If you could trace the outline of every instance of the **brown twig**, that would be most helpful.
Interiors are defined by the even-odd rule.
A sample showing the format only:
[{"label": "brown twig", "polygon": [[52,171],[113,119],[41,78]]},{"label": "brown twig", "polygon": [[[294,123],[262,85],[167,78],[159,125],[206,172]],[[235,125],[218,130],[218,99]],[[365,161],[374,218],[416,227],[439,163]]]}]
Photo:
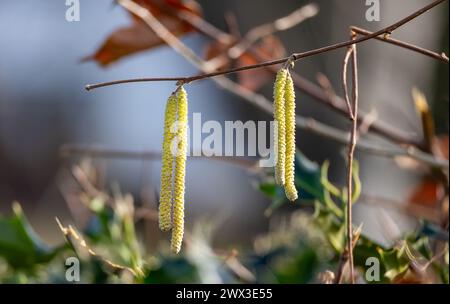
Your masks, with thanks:
[{"label": "brown twig", "polygon": [[[344,269],[348,262],[348,248],[345,248],[339,260],[338,266],[337,270],[338,269],[334,279],[334,283],[337,284],[341,284],[344,276]],[[362,229],[362,225],[358,227],[358,228],[353,234],[352,246],[352,250],[354,250],[361,235]]]},{"label": "brown twig", "polygon": [[[113,159],[117,158],[121,159],[160,160],[161,158],[161,153],[154,151],[134,151],[118,149],[109,149],[104,147],[84,145],[65,144],[60,149],[60,155],[63,157],[69,157],[75,155],[82,155],[94,158],[109,158]],[[192,158],[206,159],[205,158],[229,163],[251,171],[255,170],[257,167],[257,161],[254,161],[240,157],[214,156],[208,157],[202,156]]]},{"label": "brown twig", "polygon": [[[255,42],[276,32],[287,30],[316,15],[319,10],[317,4],[310,3],[292,12],[288,15],[277,19],[271,22],[257,26],[250,30],[244,37],[239,39],[240,35],[235,35],[235,40],[239,41],[233,45],[230,44],[226,51],[207,61],[213,64],[212,69],[219,69],[230,60],[234,60],[242,56]],[[237,23],[234,18],[235,27],[234,31],[237,32]],[[191,25],[195,26],[201,25],[199,23]],[[205,28],[202,28],[201,31],[204,32]],[[214,27],[209,24],[209,28]],[[213,35],[212,37],[217,40]]]},{"label": "brown twig", "polygon": [[[342,254],[341,261],[344,261],[339,265],[338,274],[343,274],[343,267],[348,263],[349,267],[350,283],[355,284],[354,276],[353,243],[352,207],[353,187],[353,175],[352,171],[353,169],[354,153],[357,141],[358,122],[356,118],[358,114],[358,93],[359,95],[358,85],[357,51],[354,43],[346,53],[343,62],[342,82],[349,108],[349,118],[352,123],[347,159],[348,157],[347,180],[347,203],[346,207],[347,249]],[[352,99],[351,104],[347,91],[347,76],[348,61],[351,57],[352,61]],[[356,39],[356,34],[352,32],[352,39]]]},{"label": "brown twig", "polygon": [[353,48],[349,47],[346,53],[343,61],[342,76],[342,83],[344,94],[345,99],[347,107],[348,114],[352,120],[355,120],[355,113],[353,113],[353,111],[348,92],[347,76],[348,66],[349,59],[352,57],[353,52]]},{"label": "brown twig", "polygon": [[[247,70],[261,68],[268,66],[281,64],[292,58],[294,61],[324,53],[346,47],[366,41],[384,34],[390,34],[396,29],[416,18],[436,6],[447,0],[437,0],[391,25],[368,35],[359,38],[338,43],[300,53],[295,53],[290,56],[284,58],[263,62],[257,64],[244,66],[221,71],[207,72],[204,74],[187,77],[178,77],[164,78],[168,81],[177,81],[185,83],[192,83],[192,82],[218,76],[236,73]],[[203,61],[188,48],[183,47],[179,40],[172,34],[146,9],[130,0],[118,0],[119,4],[134,14],[138,16],[148,24],[155,32],[159,37],[164,37],[164,41],[177,51],[185,56],[188,60],[196,65],[203,66]],[[97,88],[117,84],[117,80],[113,82],[107,82],[86,86],[87,91]],[[121,80],[120,83],[144,81],[142,79],[135,79]],[[208,66],[204,66],[202,70],[208,70]],[[147,78],[146,81],[155,81],[151,78]],[[160,77],[157,81],[163,81]]]},{"label": "brown twig", "polygon": [[210,37],[215,37],[213,38],[223,44],[227,45],[233,43],[235,39],[234,35],[229,34],[215,27],[211,24],[201,17],[197,15],[187,11],[182,11],[178,13],[179,17],[201,32]]},{"label": "brown twig", "polygon": [[[356,43],[351,46],[352,50],[351,59],[352,57],[352,104],[353,108],[350,117],[352,122],[351,135],[351,139],[349,145],[348,158],[347,203],[347,244],[350,279],[350,283],[355,284],[353,253],[353,236],[352,213],[353,181],[353,175],[352,171],[353,167],[354,154],[357,141],[357,134],[358,122],[356,118],[358,114],[358,97],[359,93],[358,82],[357,55]],[[356,39],[356,35],[352,33],[353,39]]]},{"label": "brown twig", "polygon": [[372,109],[370,112],[365,115],[363,119],[358,128],[357,133],[357,137],[358,139],[369,131],[371,125],[376,121],[378,117],[378,112],[377,114],[376,110]]},{"label": "brown twig", "polygon": [[293,27],[304,21],[317,15],[319,10],[317,4],[310,3],[292,12],[288,15],[271,22],[255,27],[248,32],[241,40],[227,51],[228,58],[234,59],[238,58],[256,42],[260,39],[270,35],[276,32],[284,31]]},{"label": "brown twig", "polygon": [[[398,40],[389,37],[385,35],[374,37],[374,39],[395,45],[424,55],[444,62],[449,64],[449,59],[445,53],[440,53],[440,54],[418,46]],[[351,29],[354,32],[361,35],[369,35],[374,34],[367,30],[354,26],[352,26]]]},{"label": "brown twig", "polygon": [[141,269],[139,268],[134,269],[130,267],[124,266],[116,263],[100,255],[88,246],[86,242],[81,235],[77,233],[75,229],[70,225],[66,227],[62,225],[59,219],[55,218],[56,221],[59,228],[63,234],[65,239],[75,252],[78,255],[80,255],[80,249],[85,251],[84,253],[88,255],[94,259],[96,259],[104,263],[116,271],[127,271],[131,273],[135,277],[141,277],[144,275]]}]

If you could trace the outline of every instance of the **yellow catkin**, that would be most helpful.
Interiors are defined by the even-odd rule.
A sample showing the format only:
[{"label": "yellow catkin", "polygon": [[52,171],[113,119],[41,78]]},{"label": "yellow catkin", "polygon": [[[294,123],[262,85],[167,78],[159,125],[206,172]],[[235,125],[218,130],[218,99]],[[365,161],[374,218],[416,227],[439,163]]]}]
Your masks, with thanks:
[{"label": "yellow catkin", "polygon": [[174,189],[173,193],[174,197],[173,206],[173,223],[172,232],[171,249],[174,253],[178,253],[180,251],[182,243],[184,231],[184,206],[185,184],[186,157],[187,155],[187,136],[188,114],[188,99],[187,94],[183,87],[180,87],[177,92],[178,112],[178,130],[177,128],[178,146],[177,153],[175,157]]},{"label": "yellow catkin", "polygon": [[284,101],[287,70],[283,68],[277,74],[274,86],[274,117],[277,127],[277,134],[275,134],[275,150],[277,153],[277,159],[275,169],[275,182],[283,186],[285,182],[285,152],[286,148],[285,137],[285,103]]},{"label": "yellow catkin", "polygon": [[293,82],[290,73],[287,73],[286,83],[285,90],[285,112],[286,122],[285,120],[286,128],[285,127],[286,135],[286,147],[285,154],[286,152],[285,167],[285,192],[286,196],[290,201],[294,201],[298,198],[298,194],[295,185],[295,152],[296,148],[295,139],[296,124],[295,99],[295,92]]},{"label": "yellow catkin", "polygon": [[172,126],[176,121],[177,111],[177,101],[176,97],[173,93],[168,99],[165,112],[164,129],[162,152],[161,186],[160,194],[159,215],[159,226],[162,231],[166,231],[170,230],[172,225],[171,221],[172,197],[172,181],[174,157],[171,150],[171,145],[175,136],[174,132],[170,131]]}]

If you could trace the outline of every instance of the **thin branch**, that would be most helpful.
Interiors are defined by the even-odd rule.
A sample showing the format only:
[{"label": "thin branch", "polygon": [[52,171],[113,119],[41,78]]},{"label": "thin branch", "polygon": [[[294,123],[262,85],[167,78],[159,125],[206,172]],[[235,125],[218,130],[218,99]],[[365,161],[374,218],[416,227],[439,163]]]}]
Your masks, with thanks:
[{"label": "thin branch", "polygon": [[[233,60],[238,58],[244,54],[255,42],[276,32],[287,30],[316,15],[319,10],[317,4],[310,3],[292,12],[288,15],[280,18],[268,23],[260,25],[252,29],[234,45],[229,47],[226,51],[221,53],[208,61],[212,64],[211,68],[214,70],[219,69],[231,59]],[[199,26],[199,29],[203,32],[209,28],[209,33],[212,26],[206,22],[201,25],[200,23],[192,24],[194,27]],[[237,41],[239,36],[235,36]],[[213,35],[215,40],[217,40]],[[215,29],[219,31],[221,30]]]},{"label": "thin branch", "polygon": [[241,39],[242,37],[241,31],[240,30],[238,24],[237,18],[235,13],[231,11],[226,11],[224,14],[225,23],[226,23],[228,31],[235,39]]},{"label": "thin branch", "polygon": [[[85,145],[65,144],[60,149],[60,155],[65,158],[74,155],[85,155],[93,158],[128,159],[161,160],[161,153],[154,151],[134,151],[118,149],[110,149],[108,148],[90,145]],[[195,156],[194,159],[210,159],[224,162],[236,165],[247,170],[254,171],[257,167],[257,161],[254,161],[240,157],[214,156]]]},{"label": "thin branch", "polygon": [[[444,62],[449,64],[449,58],[444,52],[440,53],[440,54],[418,46],[408,43],[395,39],[389,37],[385,35],[374,37],[374,39],[392,44],[424,55]],[[351,26],[351,30],[358,34],[363,35],[369,35],[374,34],[367,30],[354,26]]]},{"label": "thin branch", "polygon": [[118,4],[130,12],[142,19],[155,33],[159,38],[164,37],[164,41],[173,49],[184,56],[186,60],[199,67],[203,70],[209,70],[209,66],[189,48],[184,44],[163,25],[149,10],[130,0],[117,0]]},{"label": "thin branch", "polygon": [[367,113],[360,124],[358,128],[357,135],[358,140],[362,135],[366,134],[369,130],[371,125],[377,120],[378,116],[378,114],[376,110],[372,109],[369,113]]},{"label": "thin branch", "polygon": [[[357,49],[355,44],[351,45],[352,51],[351,55],[352,61],[352,97],[353,109],[350,115],[350,118],[352,122],[351,137],[348,154],[347,199],[347,242],[348,258],[350,278],[350,283],[355,284],[353,253],[353,227],[352,223],[353,187],[353,173],[352,173],[354,157],[354,153],[357,142],[357,134],[358,122],[356,118],[358,114],[358,97],[359,93],[358,82],[357,53]],[[352,35],[354,40],[357,35]]]},{"label": "thin branch", "polygon": [[262,38],[272,34],[276,32],[283,31],[287,30],[312,17],[316,16],[319,10],[318,6],[312,3],[304,6],[294,11],[288,15],[271,22],[258,26],[252,29],[235,45],[228,50],[228,58],[235,59],[239,57],[257,41]]},{"label": "thin branch", "polygon": [[100,255],[88,246],[86,242],[81,235],[76,232],[74,228],[70,225],[66,227],[62,225],[59,219],[55,218],[56,221],[59,228],[63,234],[65,239],[75,252],[78,255],[80,255],[80,249],[84,250],[86,253],[94,259],[97,259],[117,271],[127,271],[131,273],[135,277],[139,277],[143,276],[143,271],[139,268],[133,269],[129,267],[117,264],[106,258]]},{"label": "thin branch", "polygon": [[111,86],[121,84],[129,83],[146,82],[156,82],[173,81],[177,82],[179,81],[183,81],[187,78],[183,77],[143,77],[145,78],[126,79],[122,80],[118,80],[106,82],[95,84],[89,84],[85,86],[85,90],[89,91],[102,87]]},{"label": "thin branch", "polygon": [[[346,47],[366,41],[384,34],[390,34],[396,29],[407,23],[447,0],[437,0],[389,26],[368,35],[352,40],[342,42],[300,53],[295,53],[290,56],[284,58],[263,62],[257,64],[244,66],[221,71],[207,72],[204,74],[187,77],[173,77],[172,80],[176,79],[184,83],[188,83],[213,77],[230,74],[252,69],[262,68],[268,66],[281,64],[292,58],[294,61],[324,53]],[[188,48],[186,49],[179,40],[164,27],[149,11],[130,0],[118,0],[119,4],[131,12],[143,19],[155,32],[159,36],[173,48],[178,52],[184,55],[192,64],[203,66],[203,61]],[[111,82],[85,86],[87,90],[111,85]],[[136,79],[131,79],[127,80],[121,80],[121,83],[132,82],[136,82]],[[204,66],[202,70],[208,70],[208,66]],[[149,78],[148,81],[154,81]]]},{"label": "thin branch", "polygon": [[232,35],[220,30],[211,24],[201,17],[197,15],[187,11],[182,11],[178,13],[179,17],[201,32],[210,37],[215,37],[213,38],[223,44],[227,45],[231,44],[235,41],[235,37]]},{"label": "thin branch", "polygon": [[352,120],[355,120],[355,113],[353,113],[353,112],[348,92],[347,75],[348,67],[348,63],[350,58],[353,53],[353,48],[349,47],[346,53],[343,61],[342,76],[342,85],[344,93],[345,101],[346,101],[347,109],[348,114]]},{"label": "thin branch", "polygon": [[[339,260],[337,273],[336,273],[334,281],[335,284],[341,284],[343,279],[344,271],[346,264],[347,266],[348,260],[348,248],[345,248]],[[353,245],[352,249],[354,250],[361,235],[362,230],[362,226],[361,226],[354,232],[353,237]]]}]

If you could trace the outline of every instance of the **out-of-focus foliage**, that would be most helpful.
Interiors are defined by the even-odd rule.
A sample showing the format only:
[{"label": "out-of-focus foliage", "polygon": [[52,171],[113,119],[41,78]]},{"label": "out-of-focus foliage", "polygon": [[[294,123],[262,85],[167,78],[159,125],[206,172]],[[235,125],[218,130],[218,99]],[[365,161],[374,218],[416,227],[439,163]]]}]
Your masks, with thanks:
[{"label": "out-of-focus foliage", "polygon": [[[218,221],[213,219],[200,221],[187,233],[183,251],[178,255],[171,254],[167,243],[162,242],[154,248],[144,250],[143,240],[139,235],[134,204],[131,196],[118,194],[111,196],[105,192],[81,193],[91,214],[88,222],[80,233],[71,226],[59,225],[66,242],[55,248],[45,245],[37,236],[28,223],[18,204],[14,204],[12,217],[0,217],[0,258],[7,263],[0,263],[0,282],[49,282],[54,283],[65,282],[66,258],[76,256],[81,262],[81,283],[240,283],[248,282],[267,283],[300,283],[323,282],[320,274],[336,270],[345,242],[344,213],[346,191],[329,182],[327,174],[329,163],[325,162],[320,166],[312,162],[298,151],[296,162],[296,182],[302,198],[297,204],[298,210],[285,217],[274,216],[273,224],[267,233],[256,237],[253,248],[236,249],[231,245],[224,249],[212,248],[212,240],[218,228]],[[433,256],[431,240],[445,241],[445,233],[431,223],[423,222],[421,229],[399,241],[392,247],[386,248],[360,234],[354,251],[355,261],[362,282],[365,276],[367,258],[376,257],[380,262],[380,283],[429,282],[448,282],[448,245],[440,256]],[[283,191],[273,183],[273,175],[269,172],[260,184],[260,189],[274,201],[265,215],[273,215],[286,201]],[[356,202],[359,197],[361,190],[356,162],[354,170],[355,191],[354,196]]]},{"label": "out-of-focus foliage", "polygon": [[43,243],[41,239],[36,235],[27,220],[19,204],[14,202],[13,207],[13,215],[8,218],[0,216],[0,254],[12,268],[23,269],[32,271],[35,265],[48,262],[56,255],[60,248],[52,248]]}]

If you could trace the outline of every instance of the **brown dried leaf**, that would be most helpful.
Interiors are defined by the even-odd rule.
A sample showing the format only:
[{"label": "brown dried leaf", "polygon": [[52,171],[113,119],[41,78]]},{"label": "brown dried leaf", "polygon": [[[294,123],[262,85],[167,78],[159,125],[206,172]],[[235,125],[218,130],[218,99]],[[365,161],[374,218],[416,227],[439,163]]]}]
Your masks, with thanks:
[{"label": "brown dried leaf", "polygon": [[[82,61],[90,60],[94,60],[102,66],[106,66],[126,56],[164,44],[162,40],[141,20],[132,14],[133,23],[129,26],[118,29],[109,36],[95,54],[85,57]],[[133,1],[150,10],[153,15],[176,36],[179,37],[194,30],[191,26],[178,17],[179,11],[186,11],[197,15],[201,15],[201,8],[195,1],[191,0],[187,1],[175,0],[135,0]]]},{"label": "brown dried leaf", "polygon": [[[258,43],[254,47],[258,53],[262,60],[258,60],[257,58],[248,52],[244,53],[241,57],[238,58],[236,63],[238,67],[260,63],[260,61],[268,61],[285,56],[286,51],[281,41],[276,36],[271,35],[264,38]],[[269,81],[273,80],[273,76],[271,72],[264,69],[256,69],[252,70],[248,70],[238,74],[238,83],[248,89],[254,91],[259,89]]]},{"label": "brown dried leaf", "polygon": [[424,206],[432,207],[436,206],[439,196],[441,189],[440,185],[433,179],[430,177],[426,177],[416,188],[413,193],[409,198],[409,202],[413,204],[418,204]]}]

